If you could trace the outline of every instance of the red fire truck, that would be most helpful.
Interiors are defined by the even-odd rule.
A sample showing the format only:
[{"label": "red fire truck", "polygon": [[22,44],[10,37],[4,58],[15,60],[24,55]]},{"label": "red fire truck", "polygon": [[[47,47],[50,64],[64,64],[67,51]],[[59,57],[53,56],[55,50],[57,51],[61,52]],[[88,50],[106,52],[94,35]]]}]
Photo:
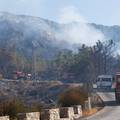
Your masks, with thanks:
[{"label": "red fire truck", "polygon": [[13,79],[17,80],[20,79],[26,80],[27,79],[31,79],[32,75],[30,74],[19,71],[14,71],[13,74]]},{"label": "red fire truck", "polygon": [[116,77],[116,82],[115,93],[116,101],[120,103],[120,72],[117,72]]}]

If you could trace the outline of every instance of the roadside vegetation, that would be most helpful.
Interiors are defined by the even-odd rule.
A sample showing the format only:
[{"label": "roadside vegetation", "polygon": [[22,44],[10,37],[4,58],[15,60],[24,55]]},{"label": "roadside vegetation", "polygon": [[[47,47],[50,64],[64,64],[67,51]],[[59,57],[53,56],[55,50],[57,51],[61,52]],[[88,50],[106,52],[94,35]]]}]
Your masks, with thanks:
[{"label": "roadside vegetation", "polygon": [[16,98],[12,98],[12,99],[4,101],[5,102],[0,102],[0,116],[6,116],[6,115],[10,116],[10,119],[13,120],[16,118],[18,113],[34,112],[39,112],[41,110],[41,106],[37,104],[30,105],[26,105],[25,103],[20,100]]},{"label": "roadside vegetation", "polygon": [[84,106],[85,102],[88,98],[88,93],[84,91],[82,91],[84,90],[78,87],[76,88],[72,88],[66,91],[59,96],[58,104],[62,107],[69,107],[75,105],[80,105]]},{"label": "roadside vegetation", "polygon": [[95,113],[104,107],[104,105],[102,99],[96,94],[91,92],[90,99],[91,97],[91,109],[89,109],[88,104],[88,98],[90,93],[89,93],[87,89],[85,91],[85,88],[81,87],[83,88],[79,87],[75,87],[77,88],[73,88],[69,89],[63,93],[61,94],[60,95],[58,101],[58,106],[61,107],[71,107],[75,105],[80,105],[82,106],[83,116],[87,116],[91,115]]}]

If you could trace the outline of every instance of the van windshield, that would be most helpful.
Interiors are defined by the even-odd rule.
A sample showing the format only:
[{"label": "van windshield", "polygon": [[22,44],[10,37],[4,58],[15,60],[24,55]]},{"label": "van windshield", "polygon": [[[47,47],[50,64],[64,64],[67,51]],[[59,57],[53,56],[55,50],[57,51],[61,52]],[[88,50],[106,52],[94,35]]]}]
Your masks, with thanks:
[{"label": "van windshield", "polygon": [[111,78],[102,78],[102,81],[110,82],[111,80]]}]

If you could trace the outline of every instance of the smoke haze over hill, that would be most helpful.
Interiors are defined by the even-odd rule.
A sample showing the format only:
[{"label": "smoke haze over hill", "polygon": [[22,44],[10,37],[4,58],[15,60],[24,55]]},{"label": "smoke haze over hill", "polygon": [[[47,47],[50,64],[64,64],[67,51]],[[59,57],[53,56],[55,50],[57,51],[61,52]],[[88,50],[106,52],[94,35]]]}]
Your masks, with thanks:
[{"label": "smoke haze over hill", "polygon": [[[74,7],[69,7],[61,9],[62,14],[59,14],[59,19],[58,19],[60,23],[58,23],[44,19],[38,17],[34,17],[22,15],[16,15],[4,12],[0,12],[0,47],[4,47],[9,48],[13,45],[15,44],[19,51],[24,51],[24,53],[31,54],[32,46],[33,48],[33,43],[37,44],[37,48],[38,54],[42,54],[42,56],[53,56],[53,54],[62,49],[72,49],[72,51],[77,43],[78,47],[81,44],[85,44],[91,46],[95,44],[98,40],[104,41],[105,40],[111,39],[115,41],[115,43],[120,41],[119,39],[120,37],[120,27],[118,26],[107,26],[85,23],[87,22],[77,11]],[[68,13],[71,12],[71,14]]]},{"label": "smoke haze over hill", "polygon": [[81,15],[79,13],[77,9],[73,6],[70,6],[66,7],[60,10],[60,14],[58,18],[59,23],[65,24],[69,24],[67,25],[63,28],[61,32],[58,33],[58,37],[59,39],[63,39],[67,41],[68,43],[73,44],[85,44],[89,46],[95,45],[95,43],[99,40],[100,40],[102,41],[106,39],[103,33],[89,24],[87,24],[87,20]]}]

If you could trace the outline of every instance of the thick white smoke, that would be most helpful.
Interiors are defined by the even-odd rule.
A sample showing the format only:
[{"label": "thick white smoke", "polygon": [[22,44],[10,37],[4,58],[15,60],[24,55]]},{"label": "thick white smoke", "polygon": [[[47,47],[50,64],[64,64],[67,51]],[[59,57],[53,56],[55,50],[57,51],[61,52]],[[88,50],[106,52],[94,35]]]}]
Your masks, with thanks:
[{"label": "thick white smoke", "polygon": [[102,34],[103,33],[94,28],[89,24],[88,24],[86,19],[81,15],[80,14],[77,9],[78,8],[76,8],[72,6],[67,6],[69,7],[66,7],[60,10],[60,14],[58,18],[58,22],[62,24],[65,24],[65,26],[57,35],[58,38],[64,40],[69,43],[72,44],[85,44],[90,46],[95,45],[95,44],[98,40],[102,40],[101,41],[105,39],[104,35]]}]

